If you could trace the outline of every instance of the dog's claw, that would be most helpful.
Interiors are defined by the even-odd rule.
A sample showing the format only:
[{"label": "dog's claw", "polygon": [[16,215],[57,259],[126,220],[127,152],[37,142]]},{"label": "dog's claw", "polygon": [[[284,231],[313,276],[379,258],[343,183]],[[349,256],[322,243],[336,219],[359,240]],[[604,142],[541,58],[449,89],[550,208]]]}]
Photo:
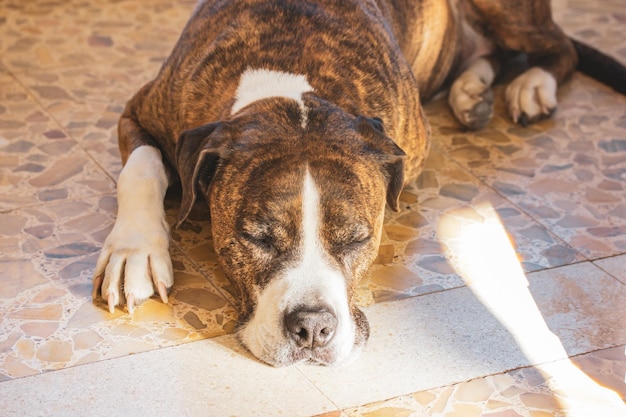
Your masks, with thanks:
[{"label": "dog's claw", "polygon": [[132,315],[134,311],[135,302],[135,298],[134,295],[130,294],[127,297],[127,306],[129,314]]},{"label": "dog's claw", "polygon": [[114,294],[110,293],[107,300],[108,304],[109,311],[112,315],[115,311],[115,307],[117,303],[116,298]]},{"label": "dog's claw", "polygon": [[167,305],[168,301],[167,289],[164,283],[162,282],[158,282],[157,285],[158,292],[163,303]]},{"label": "dog's claw", "polygon": [[529,117],[528,116],[524,111],[519,118],[519,124],[523,126],[523,127],[527,127],[529,125],[530,121]]}]

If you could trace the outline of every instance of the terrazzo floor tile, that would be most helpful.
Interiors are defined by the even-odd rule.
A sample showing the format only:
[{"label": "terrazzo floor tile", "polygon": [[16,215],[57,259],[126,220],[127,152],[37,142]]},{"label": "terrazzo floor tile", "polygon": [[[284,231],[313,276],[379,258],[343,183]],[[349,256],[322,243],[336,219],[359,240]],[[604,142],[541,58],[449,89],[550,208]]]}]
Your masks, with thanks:
[{"label": "terrazzo floor tile", "polygon": [[106,195],[86,200],[75,200],[15,211],[2,215],[0,231],[0,280],[4,283],[0,289],[0,374],[2,378],[15,378],[42,372],[187,342],[232,332],[236,319],[233,307],[220,294],[205,276],[201,275],[177,249],[172,250],[176,283],[167,306],[153,298],[147,301],[131,316],[119,308],[111,315],[101,300],[91,301],[91,279],[100,246],[111,228],[116,199]]},{"label": "terrazzo floor tile", "polygon": [[624,345],[626,341],[626,287],[589,262],[528,274],[529,290],[522,284],[509,283],[502,287],[494,286],[495,292],[490,297],[466,287],[389,303],[376,304],[366,309],[372,329],[370,340],[359,360],[341,369],[296,365],[307,377],[341,409],[367,403],[373,398],[382,400],[435,387],[440,387],[530,365],[549,363],[591,351]]},{"label": "terrazzo floor tile", "polygon": [[[501,87],[497,87],[497,113],[490,127],[473,133],[459,129],[442,99],[426,106],[434,134],[432,152],[418,181],[402,192],[400,213],[387,213],[382,246],[369,276],[356,292],[372,324],[372,339],[361,358],[344,368],[323,368],[302,364],[285,369],[272,369],[253,359],[230,333],[235,325],[236,291],[217,265],[203,201],[197,204],[188,222],[171,233],[176,283],[167,305],[151,298],[130,317],[122,308],[110,315],[101,301],[91,302],[91,278],[98,251],[111,228],[116,206],[113,184],[121,169],[115,125],[128,97],[155,74],[173,46],[196,0],[168,1],[4,0],[0,6],[0,282],[0,415],[208,415],[433,416],[542,417],[568,415],[567,401],[597,391],[591,379],[625,397],[626,292],[626,193],[622,184],[626,167],[626,100],[605,87],[577,73],[559,92],[559,111],[553,118],[523,129],[512,125],[502,110]],[[626,61],[624,0],[606,0],[598,4],[582,0],[553,0],[554,15],[568,33]],[[572,371],[569,360],[592,378],[562,389],[567,378],[551,375],[563,367]],[[179,202],[174,192],[166,201],[168,221],[174,225]],[[591,408],[584,416],[610,416],[589,400],[576,405]],[[498,236],[493,246],[473,240],[493,233]],[[510,288],[501,285],[516,277]]]},{"label": "terrazzo floor tile", "polygon": [[96,195],[113,191],[114,183],[60,126],[40,109],[36,101],[18,84],[10,77],[0,75],[0,210],[12,209],[29,205],[41,204],[48,201]]},{"label": "terrazzo floor tile", "polygon": [[[558,361],[549,368],[529,367],[449,386],[419,392],[383,401],[344,410],[340,416],[357,417],[429,417],[433,416],[456,417],[538,417],[580,415],[622,416],[626,409],[616,406],[613,410],[601,408],[612,401],[619,405],[619,398],[625,399],[623,376],[626,369],[626,356],[624,356],[624,345],[576,357],[571,360]],[[591,384],[595,381],[602,384],[606,389],[596,394],[597,403],[590,410],[576,402],[575,393],[565,390],[557,375],[546,372],[555,369],[555,364],[576,373],[575,365],[583,372],[577,374]],[[592,386],[591,391],[598,389]]]},{"label": "terrazzo floor tile", "polygon": [[528,272],[567,264],[586,259],[576,250],[491,189],[469,174],[452,160],[433,148],[426,161],[423,172],[415,185],[408,186],[400,196],[401,208],[398,213],[387,211],[379,255],[368,277],[360,285],[358,295],[363,305],[449,289],[463,285],[463,280],[458,276],[453,259],[446,256],[455,237],[442,235],[439,230],[442,222],[453,218],[458,230],[472,226],[478,227],[494,222],[503,224],[512,240],[524,270]]},{"label": "terrazzo floor tile", "polygon": [[303,417],[337,409],[310,381],[294,367],[273,368],[255,361],[242,349],[232,335],[154,351],[141,353],[111,361],[104,361],[0,384],[0,408],[7,417],[35,415],[44,409],[47,415],[78,416],[104,416],[119,415],[148,416],[256,416],[263,417],[277,415]]},{"label": "terrazzo floor tile", "polygon": [[[0,10],[4,35],[0,43],[0,47],[5,65],[14,72],[35,69],[84,66],[105,63],[121,66],[131,60],[138,63],[161,62],[167,55],[193,9],[194,1],[153,1],[147,4],[131,1],[99,2],[87,2],[78,0],[60,1],[38,0],[34,1],[6,0]],[[158,36],[145,36],[146,33],[158,33]]]},{"label": "terrazzo floor tile", "polygon": [[612,257],[601,259],[594,261],[596,265],[615,277],[623,283],[626,284],[626,255],[621,255]]},{"label": "terrazzo floor tile", "polygon": [[[559,108],[552,118],[527,128],[516,127],[507,119],[502,101],[503,86],[495,88],[496,105],[495,118],[488,128],[475,132],[464,132],[452,119],[444,101],[440,100],[425,107],[435,135],[435,144],[472,173],[569,244],[591,259],[609,256],[624,252],[626,245],[625,189],[622,185],[625,163],[626,123],[626,99],[608,88],[577,73],[558,92]],[[618,0],[596,8],[585,2],[573,0],[554,1],[555,17],[567,32],[626,62],[626,49],[623,45],[623,3]]]},{"label": "terrazzo floor tile", "polygon": [[626,58],[626,48],[623,41],[624,5],[622,0],[607,0],[600,3],[593,3],[583,0],[552,0],[553,17],[568,34],[576,38],[599,48],[624,62]]},{"label": "terrazzo floor tile", "polygon": [[77,141],[84,150],[112,177],[117,179],[122,166],[117,141],[117,123],[126,103],[135,91],[156,74],[160,65],[156,63],[150,63],[141,67],[123,66],[115,66],[100,63],[94,66],[29,71],[17,75],[25,87],[42,106],[45,114],[58,121],[64,131]]},{"label": "terrazzo floor tile", "polygon": [[[0,384],[0,407],[10,415],[27,415],[30,409],[44,407],[55,415],[78,415],[85,412],[84,398],[89,398],[95,415],[104,415],[113,411],[125,413],[133,407],[137,415],[312,415],[316,414],[341,415],[338,410],[391,398],[399,403],[371,404],[372,416],[409,415],[402,407],[423,407],[431,413],[416,415],[478,416],[483,407],[500,417],[520,411],[522,416],[538,417],[555,410],[568,398],[564,390],[571,388],[563,377],[573,372],[587,378],[569,364],[568,354],[574,356],[579,348],[558,332],[567,353],[543,358],[547,361],[534,368],[516,369],[528,362],[512,334],[499,323],[465,287],[441,293],[367,307],[366,312],[372,323],[372,341],[361,357],[351,364],[340,368],[326,368],[309,365],[274,368],[259,363],[230,335],[116,359],[34,376]],[[624,316],[624,307],[611,298],[612,294],[623,297],[626,289],[594,266],[587,263],[530,274],[531,291],[549,326],[557,321],[583,333],[600,324],[619,327],[619,319],[607,317],[614,313]],[[591,336],[587,342],[595,345],[591,354],[575,359],[583,370],[611,387],[615,381],[606,379],[606,371],[620,372],[626,362],[619,356],[626,337],[605,334],[599,337]],[[568,301],[567,306],[544,312],[555,292]],[[389,329],[390,316],[404,317],[405,327]],[[594,316],[590,317],[579,307],[586,304],[594,309]],[[589,294],[598,282],[606,289],[600,294]],[[546,338],[529,341],[537,348],[544,348]],[[619,344],[616,348],[595,349],[611,341]],[[488,372],[496,364],[495,369],[511,371],[503,373]],[[381,363],[378,350],[384,350],[386,359]],[[343,415],[360,415],[346,409]],[[145,384],[157,377],[159,384]],[[547,336],[541,328],[535,335]],[[48,389],[53,380],[57,389]],[[100,390],[113,385],[116,389]],[[70,382],[81,380],[80,386]]]},{"label": "terrazzo floor tile", "polygon": [[[559,93],[561,103],[558,112],[553,118],[524,129],[510,125],[500,118],[490,127],[478,132],[461,132],[449,118],[432,117],[436,145],[471,172],[558,236],[590,259],[622,253],[626,247],[626,219],[624,201],[626,194],[622,184],[625,156],[626,126],[622,123],[626,114],[626,99],[577,74]],[[430,115],[443,110],[443,101],[426,108]],[[496,107],[503,113],[501,99]],[[502,87],[495,90],[502,93]]]}]

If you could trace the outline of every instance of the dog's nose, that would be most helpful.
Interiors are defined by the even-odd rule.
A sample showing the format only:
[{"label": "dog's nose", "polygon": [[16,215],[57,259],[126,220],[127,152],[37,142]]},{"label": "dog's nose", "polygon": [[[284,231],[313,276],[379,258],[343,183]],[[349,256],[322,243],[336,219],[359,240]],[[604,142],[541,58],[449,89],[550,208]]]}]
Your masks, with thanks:
[{"label": "dog's nose", "polygon": [[337,319],[335,315],[325,308],[317,310],[310,310],[302,308],[293,311],[285,315],[284,324],[288,335],[301,347],[311,349],[324,346],[328,344],[334,335],[337,325]]}]

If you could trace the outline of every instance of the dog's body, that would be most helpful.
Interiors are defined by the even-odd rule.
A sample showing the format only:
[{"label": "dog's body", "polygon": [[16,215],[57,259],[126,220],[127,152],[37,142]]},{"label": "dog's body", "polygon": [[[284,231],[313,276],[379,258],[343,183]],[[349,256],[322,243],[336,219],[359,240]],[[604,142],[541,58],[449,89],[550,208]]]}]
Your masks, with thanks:
[{"label": "dog's body", "polygon": [[526,52],[531,68],[507,87],[507,106],[513,120],[525,123],[550,114],[556,106],[556,86],[574,72],[577,56],[572,44],[551,19],[549,5],[543,0],[523,2],[510,0],[356,0],[206,1],[199,3],[176,46],[155,80],[143,87],[128,104],[119,124],[119,141],[124,165],[118,184],[118,219],[104,246],[95,271],[94,296],[99,290],[111,309],[125,301],[130,310],[157,290],[164,302],[173,279],[163,201],[168,184],[180,177],[183,192],[180,222],[184,221],[199,193],[209,202],[215,249],[226,275],[238,286],[241,298],[239,337],[255,356],[278,367],[306,359],[325,364],[341,363],[354,356],[366,342],[369,330],[365,317],[353,302],[353,289],[377,255],[386,201],[394,210],[403,184],[416,178],[428,147],[429,129],[420,104],[460,74],[451,85],[450,105],[462,124],[475,129],[491,118],[490,87],[497,70],[495,52],[509,51]]}]

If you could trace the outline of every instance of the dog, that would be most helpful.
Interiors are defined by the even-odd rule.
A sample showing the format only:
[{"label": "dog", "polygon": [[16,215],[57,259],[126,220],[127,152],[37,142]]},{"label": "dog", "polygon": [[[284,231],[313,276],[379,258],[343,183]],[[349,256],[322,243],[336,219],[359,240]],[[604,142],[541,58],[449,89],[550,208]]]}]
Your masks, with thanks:
[{"label": "dog", "polygon": [[224,272],[239,290],[239,338],[255,357],[275,367],[306,361],[326,365],[346,364],[361,351],[369,336],[368,320],[354,302],[354,289],[377,255],[385,209],[398,210],[398,198],[404,184],[415,180],[429,147],[429,127],[421,104],[444,88],[449,88],[449,104],[459,123],[472,130],[487,125],[493,113],[492,86],[502,61],[517,53],[525,53],[529,67],[506,87],[506,108],[513,122],[525,125],[551,115],[557,106],[556,89],[576,70],[581,46],[568,38],[552,19],[549,2],[542,0],[204,0],[198,4],[172,52],[155,79],[143,86],[129,101],[118,123],[119,143],[123,166],[118,183],[118,214],[114,227],[104,244],[94,272],[94,299],[101,297],[111,311],[124,303],[130,312],[156,292],[165,303],[174,280],[169,251],[169,228],[162,203],[168,186],[180,180],[182,193],[178,224],[184,222],[199,195],[207,200],[215,250]]}]

